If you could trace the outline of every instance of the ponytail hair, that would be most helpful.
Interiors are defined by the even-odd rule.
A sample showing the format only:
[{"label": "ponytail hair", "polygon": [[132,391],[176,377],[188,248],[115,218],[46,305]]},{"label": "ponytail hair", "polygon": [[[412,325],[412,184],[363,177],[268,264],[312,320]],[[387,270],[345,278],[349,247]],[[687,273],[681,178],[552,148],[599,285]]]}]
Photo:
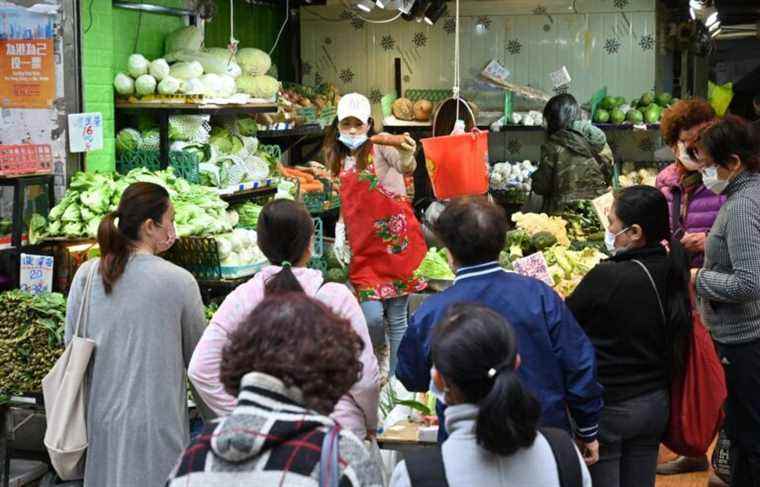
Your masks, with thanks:
[{"label": "ponytail hair", "polygon": [[287,292],[304,292],[291,268],[301,262],[310,250],[314,232],[313,220],[303,204],[288,200],[280,199],[267,203],[260,214],[257,225],[257,238],[259,247],[271,264],[282,267],[281,271],[268,279],[265,285],[265,295]]},{"label": "ponytail hair", "polygon": [[513,328],[503,317],[490,309],[479,305],[463,304],[452,306],[442,321],[435,329],[432,342],[432,359],[435,367],[448,383],[462,393],[464,402],[479,405],[476,427],[477,443],[490,452],[504,456],[512,455],[520,449],[530,447],[536,438],[540,409],[539,403],[524,387],[518,377],[515,368],[517,364],[517,342]]},{"label": "ponytail hair", "polygon": [[641,185],[625,188],[615,195],[614,211],[625,227],[640,225],[648,247],[653,247],[668,241],[668,265],[666,294],[661,296],[665,310],[669,334],[667,334],[668,347],[671,352],[671,370],[677,378],[684,372],[688,350],[688,339],[692,330],[692,311],[689,293],[690,273],[688,254],[679,240],[672,237],[668,204],[663,194],[654,187]]},{"label": "ponytail hair", "polygon": [[145,221],[150,219],[160,223],[165,212],[169,209],[170,203],[169,194],[165,188],[157,184],[145,182],[139,182],[129,185],[123,193],[117,210],[109,213],[103,218],[99,226],[97,238],[101,254],[101,264],[99,269],[106,294],[110,294],[116,282],[122,275],[136,243],[141,239],[139,233],[142,225]]}]

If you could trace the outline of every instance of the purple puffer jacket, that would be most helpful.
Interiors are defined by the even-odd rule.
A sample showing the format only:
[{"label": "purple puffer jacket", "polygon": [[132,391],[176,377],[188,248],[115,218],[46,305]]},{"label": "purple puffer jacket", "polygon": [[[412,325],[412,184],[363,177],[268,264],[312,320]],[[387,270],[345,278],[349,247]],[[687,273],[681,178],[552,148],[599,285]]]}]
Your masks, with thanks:
[{"label": "purple puffer jacket", "polygon": [[[726,196],[717,195],[702,185],[693,192],[689,199],[685,214],[680,215],[677,225],[673,225],[673,201],[676,193],[680,191],[682,200],[685,196],[680,180],[681,176],[676,163],[673,163],[661,171],[656,178],[656,186],[665,196],[669,205],[671,220],[671,231],[676,235],[681,236],[685,233],[706,233],[710,231],[721,207],[726,202]],[[704,253],[692,255],[691,267],[701,267],[704,259]]]}]

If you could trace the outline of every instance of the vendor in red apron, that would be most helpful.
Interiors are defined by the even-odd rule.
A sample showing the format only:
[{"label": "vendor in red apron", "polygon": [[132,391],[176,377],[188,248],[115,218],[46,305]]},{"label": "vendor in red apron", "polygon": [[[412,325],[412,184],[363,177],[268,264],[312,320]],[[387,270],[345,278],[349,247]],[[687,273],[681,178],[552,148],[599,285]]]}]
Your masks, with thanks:
[{"label": "vendor in red apron", "polygon": [[388,339],[390,346],[390,377],[394,375],[398,348],[407,328],[408,296],[425,288],[425,283],[413,276],[428,251],[421,230],[406,194],[405,175],[413,174],[416,164],[414,153],[417,145],[410,136],[375,135],[372,131],[371,106],[368,98],[353,92],[342,97],[337,107],[337,118],[328,132],[324,144],[326,161],[333,174],[340,177],[341,218],[336,227],[335,253],[339,260],[349,263],[349,279],[358,297],[365,316],[375,350],[380,350],[386,342],[385,321],[389,324]]}]

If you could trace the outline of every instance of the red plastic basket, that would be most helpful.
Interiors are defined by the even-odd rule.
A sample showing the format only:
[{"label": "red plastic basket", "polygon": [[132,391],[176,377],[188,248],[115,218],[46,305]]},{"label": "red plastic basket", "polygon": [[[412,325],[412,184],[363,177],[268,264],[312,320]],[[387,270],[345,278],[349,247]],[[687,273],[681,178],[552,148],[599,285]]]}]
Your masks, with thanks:
[{"label": "red plastic basket", "polygon": [[11,176],[31,174],[45,174],[53,172],[53,158],[51,146],[47,144],[23,144],[21,145],[0,145],[0,176],[6,177]]}]

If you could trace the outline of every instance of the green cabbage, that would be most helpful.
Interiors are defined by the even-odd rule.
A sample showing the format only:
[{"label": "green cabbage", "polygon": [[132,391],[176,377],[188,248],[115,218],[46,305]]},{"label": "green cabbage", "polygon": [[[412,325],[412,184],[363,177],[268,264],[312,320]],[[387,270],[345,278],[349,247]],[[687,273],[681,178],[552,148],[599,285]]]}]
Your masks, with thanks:
[{"label": "green cabbage", "polygon": [[180,88],[180,81],[177,79],[169,75],[168,75],[162,79],[158,85],[158,90],[159,94],[166,95],[172,95],[178,92]]},{"label": "green cabbage", "polygon": [[138,149],[141,143],[141,134],[136,130],[131,128],[127,128],[122,130],[117,134],[115,143],[117,152],[129,151]]},{"label": "green cabbage", "polygon": [[165,59],[156,59],[150,63],[149,70],[149,74],[154,77],[157,81],[161,81],[169,75],[170,69],[169,65]]},{"label": "green cabbage", "polygon": [[261,50],[253,48],[243,48],[238,50],[236,57],[238,63],[244,73],[253,76],[263,75],[268,72],[272,64],[270,56],[268,54]]},{"label": "green cabbage", "polygon": [[132,54],[128,59],[128,70],[130,77],[137,78],[147,73],[149,68],[149,62],[143,55],[139,54]]},{"label": "green cabbage", "polygon": [[255,119],[251,117],[242,117],[237,119],[235,125],[238,132],[241,136],[254,137],[256,136],[258,128],[257,123]]},{"label": "green cabbage", "polygon": [[170,71],[171,76],[180,80],[189,80],[199,78],[203,75],[203,67],[198,61],[192,61],[190,62],[179,62],[171,66]]},{"label": "green cabbage", "polygon": [[157,84],[156,79],[150,75],[145,74],[138,77],[135,82],[135,88],[138,95],[142,96],[149,95],[155,93],[156,88]]},{"label": "green cabbage", "polygon": [[200,51],[204,39],[202,30],[199,27],[193,26],[187,26],[178,29],[166,36],[165,43],[165,53],[173,53],[181,50]]},{"label": "green cabbage", "polygon": [[257,227],[258,219],[263,207],[252,202],[247,202],[237,205],[235,208],[239,216],[238,226],[255,230]]},{"label": "green cabbage", "polygon": [[264,75],[258,76],[243,75],[236,80],[237,88],[242,92],[246,93],[255,98],[268,99],[275,97],[280,88],[279,82],[275,79],[269,76]]},{"label": "green cabbage", "polygon": [[36,213],[32,215],[28,224],[28,240],[31,245],[34,245],[41,241],[46,235],[47,220],[41,215]]},{"label": "green cabbage", "polygon": [[124,96],[128,95],[132,95],[134,92],[134,81],[131,77],[124,73],[119,73],[115,76],[114,83],[114,87],[117,93]]}]

